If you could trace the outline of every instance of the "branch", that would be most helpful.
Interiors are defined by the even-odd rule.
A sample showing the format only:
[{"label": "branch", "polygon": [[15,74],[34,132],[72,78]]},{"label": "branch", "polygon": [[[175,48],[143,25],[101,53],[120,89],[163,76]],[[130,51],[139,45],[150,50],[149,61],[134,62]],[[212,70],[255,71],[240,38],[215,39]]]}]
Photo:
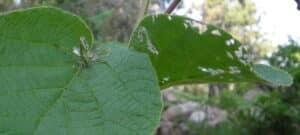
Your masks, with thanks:
[{"label": "branch", "polygon": [[182,0],[173,0],[173,1],[167,9],[166,9],[165,13],[167,14],[171,14],[177,6],[181,1]]},{"label": "branch", "polygon": [[295,1],[297,4],[297,9],[300,10],[300,0],[295,0]]}]

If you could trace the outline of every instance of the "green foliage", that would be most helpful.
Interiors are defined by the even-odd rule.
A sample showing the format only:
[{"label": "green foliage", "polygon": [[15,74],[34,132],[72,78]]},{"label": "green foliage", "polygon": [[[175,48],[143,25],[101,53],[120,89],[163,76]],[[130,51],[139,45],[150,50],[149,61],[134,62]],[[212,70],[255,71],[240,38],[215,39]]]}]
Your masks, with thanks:
[{"label": "green foliage", "polygon": [[[297,122],[297,117],[299,117],[300,112],[300,108],[290,104],[284,100],[284,97],[285,93],[276,91],[268,94],[259,96],[255,102],[254,101],[253,107],[246,110],[245,109],[243,114],[240,112],[238,116],[240,121],[245,127],[249,127],[250,132],[252,130],[256,134],[262,135],[266,134],[270,134],[272,132],[276,132],[272,134],[279,134],[277,135],[286,134],[296,134],[300,133],[297,129],[297,124],[299,127],[299,119]],[[249,114],[244,113],[248,110],[249,111],[254,110],[255,113],[247,113]],[[248,118],[252,118],[251,122]]]},{"label": "green foliage", "polygon": [[226,90],[222,90],[221,94],[219,96],[213,97],[212,97],[208,103],[210,104],[219,106],[221,109],[232,110],[240,110],[249,106],[251,102],[243,100],[243,97],[239,95],[232,91]]},{"label": "green foliage", "polygon": [[235,39],[230,35],[220,29],[210,25],[204,25],[199,29],[191,24],[195,23],[195,21],[179,16],[157,15],[145,17],[133,33],[129,44],[131,48],[143,52],[148,53],[153,65],[156,70],[161,87],[165,88],[173,85],[191,83],[226,82],[254,81],[256,80],[261,81],[261,78],[275,85],[282,85],[286,86],[291,85],[292,81],[291,77],[283,71],[266,66],[260,65],[256,65],[253,67],[252,63],[247,58],[247,50]]},{"label": "green foliage", "polygon": [[159,121],[159,117],[161,109],[161,103],[159,89],[153,69],[149,60],[146,55],[126,48],[119,45],[112,45],[102,48],[111,50],[109,54],[105,55],[98,55],[89,61],[89,66],[85,68],[80,65],[80,56],[73,54],[73,49],[79,47],[81,37],[85,37],[87,44],[92,45],[92,37],[91,33],[84,23],[78,17],[63,11],[53,8],[44,7],[12,12],[0,16],[0,25],[1,33],[0,40],[1,56],[0,77],[3,78],[0,82],[1,87],[0,94],[0,134],[19,135],[28,135],[32,134],[39,135],[60,135],[64,134],[77,135],[115,135],[119,134],[130,135],[137,134],[148,135],[152,133]]},{"label": "green foliage", "polygon": [[[270,134],[277,135],[288,134],[295,135],[300,133],[300,132],[298,127],[300,123],[299,118],[300,110],[299,101],[298,104],[291,104],[290,99],[296,99],[290,97],[288,98],[286,97],[289,91],[281,92],[283,91],[274,91],[267,94],[258,94],[254,100],[246,100],[235,92],[233,91],[223,90],[221,94],[217,97],[210,98],[207,103],[211,105],[217,106],[227,111],[229,115],[228,120],[214,127],[205,124],[201,125],[191,125],[194,132],[205,133],[203,134],[221,135],[225,132],[231,134],[246,134],[253,135],[251,134],[260,135]],[[299,100],[299,95],[296,94],[297,99]]]},{"label": "green foliage", "polygon": [[[219,97],[214,97],[211,104],[218,106],[230,112],[229,121],[224,124],[229,122],[240,129],[246,129],[247,133],[261,135],[269,134],[278,135],[286,134],[295,135],[299,134],[300,132],[299,128],[300,124],[300,86],[299,88],[300,80],[300,76],[299,67],[297,66],[298,60],[295,56],[299,51],[299,47],[297,42],[291,39],[285,46],[281,46],[278,52],[273,53],[271,57],[268,60],[273,64],[282,68],[288,69],[294,79],[294,83],[292,86],[284,88],[277,88],[266,86],[262,86],[266,94],[259,95],[252,101],[247,101],[240,96],[233,92],[223,91]],[[219,125],[223,128],[219,130],[224,130],[223,127],[224,123]],[[209,127],[203,127],[205,130],[209,129]],[[245,103],[246,101],[247,105],[238,103]],[[260,72],[269,72],[263,70]]]},{"label": "green foliage", "polygon": [[93,37],[91,32],[84,22],[76,16],[67,12],[55,8],[45,7],[40,7],[7,13],[0,16],[0,63],[0,86],[2,86],[0,90],[0,117],[0,134],[19,135],[33,134],[38,135],[60,135],[64,134],[79,135],[131,135],[135,134],[148,135],[152,133],[158,123],[161,109],[161,103],[159,87],[159,81],[162,87],[184,83],[199,82],[212,82],[263,81],[257,75],[272,83],[279,83],[279,85],[289,85],[291,80],[281,80],[289,77],[289,75],[268,67],[262,67],[273,74],[281,74],[275,81],[269,78],[275,77],[257,71],[257,67],[253,67],[244,56],[246,52],[238,42],[225,32],[213,26],[207,25],[208,30],[201,33],[191,25],[191,20],[182,17],[161,15],[146,17],[138,26],[131,38],[130,47],[113,43],[99,47],[93,46]]},{"label": "green foliage", "polygon": [[[296,64],[300,62],[295,56],[299,51],[299,46],[297,42],[292,39],[284,46],[280,46],[279,51],[272,54],[272,56],[268,59],[270,63],[275,65],[289,70],[294,79],[294,82],[292,86],[286,88],[282,88],[264,87],[264,89],[267,93],[263,95],[259,95],[251,104],[251,105],[241,110],[235,111],[230,117],[230,121],[240,126],[241,125],[245,128],[247,128],[248,132],[259,135],[272,134],[279,134],[277,135],[288,134],[295,135],[300,133],[299,127],[300,125],[300,89],[299,85],[300,83],[300,75],[299,68]],[[240,102],[244,100],[242,99],[238,100],[235,100],[235,102]],[[226,100],[222,100],[219,102],[226,102]],[[267,72],[266,70],[261,72]],[[219,104],[220,106],[223,104]]]},{"label": "green foliage", "polygon": [[241,127],[240,126],[230,122],[225,122],[218,125],[216,127],[212,127],[204,124],[195,126],[196,125],[190,125],[191,131],[190,135],[251,135],[245,128]]},{"label": "green foliage", "polygon": [[298,68],[300,65],[300,46],[294,39],[290,38],[287,44],[283,45],[284,46],[279,46],[278,50],[275,54],[274,52],[270,58],[268,58],[268,59],[272,65],[287,69],[296,68]]}]

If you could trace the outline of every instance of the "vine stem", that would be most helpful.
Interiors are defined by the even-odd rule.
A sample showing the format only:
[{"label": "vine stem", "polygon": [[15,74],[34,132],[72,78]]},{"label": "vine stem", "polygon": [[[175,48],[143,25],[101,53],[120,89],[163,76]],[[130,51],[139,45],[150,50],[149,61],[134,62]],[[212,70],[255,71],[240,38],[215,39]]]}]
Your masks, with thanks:
[{"label": "vine stem", "polygon": [[173,1],[170,5],[166,10],[165,13],[167,14],[171,14],[178,5],[182,0],[173,0]]},{"label": "vine stem", "polygon": [[[135,28],[137,26],[140,21],[141,20],[146,16],[149,8],[150,2],[150,0],[146,0],[144,1],[146,2],[141,4],[144,4],[141,10],[140,11],[140,12],[138,16],[137,21],[135,25]],[[141,0],[143,1],[145,0],[143,0]]]},{"label": "vine stem", "polygon": [[150,0],[146,0],[146,2],[144,8],[143,15],[145,16],[147,13],[149,8],[150,2]]}]

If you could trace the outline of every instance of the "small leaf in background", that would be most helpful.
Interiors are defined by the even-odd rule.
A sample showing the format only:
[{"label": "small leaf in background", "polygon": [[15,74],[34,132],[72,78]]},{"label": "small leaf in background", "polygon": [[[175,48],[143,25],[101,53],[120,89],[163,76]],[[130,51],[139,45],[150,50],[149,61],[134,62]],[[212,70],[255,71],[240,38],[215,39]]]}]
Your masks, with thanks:
[{"label": "small leaf in background", "polygon": [[278,86],[288,86],[292,85],[293,79],[288,73],[278,69],[264,65],[258,64],[257,63],[254,67],[255,70],[254,71],[258,76],[269,82],[272,82],[273,85]]},{"label": "small leaf in background", "polygon": [[[129,45],[131,49],[143,52],[148,54],[156,71],[162,88],[165,88],[173,85],[191,83],[227,82],[232,82],[265,80],[276,85],[291,85],[290,75],[286,74],[282,77],[274,79],[269,79],[260,72],[253,72],[258,68],[255,68],[248,58],[247,49],[243,46],[234,38],[231,35],[220,29],[211,25],[205,25],[203,24],[195,26],[197,22],[184,17],[164,15],[155,15],[151,16],[148,16],[143,19],[133,33]],[[274,70],[266,66],[264,69],[269,68],[269,72],[274,72],[274,74],[285,71]],[[288,78],[288,80],[282,80]]]}]

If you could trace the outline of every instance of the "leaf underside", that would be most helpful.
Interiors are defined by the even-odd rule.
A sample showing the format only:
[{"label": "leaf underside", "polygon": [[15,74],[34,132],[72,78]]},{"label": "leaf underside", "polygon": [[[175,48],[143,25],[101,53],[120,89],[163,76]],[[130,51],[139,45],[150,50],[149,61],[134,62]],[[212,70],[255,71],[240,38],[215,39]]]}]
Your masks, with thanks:
[{"label": "leaf underside", "polygon": [[[200,24],[193,20],[179,16],[160,15],[146,16],[134,31],[129,44],[131,49],[143,52],[148,54],[156,71],[161,87],[164,88],[171,86],[180,84],[197,83],[224,82],[258,81],[266,81],[275,85],[281,85],[286,86],[291,85],[292,81],[290,75],[280,70],[272,70],[275,68],[264,66],[264,70],[268,70],[269,74],[265,74],[265,72],[255,71],[261,69],[251,63],[248,56],[246,47],[240,44],[240,42],[224,31],[211,25]],[[270,76],[270,74],[275,74],[278,76]],[[271,78],[276,77],[275,80]]]},{"label": "leaf underside", "polygon": [[142,53],[130,50],[128,48],[116,45],[107,46],[106,48],[111,50],[110,54],[104,56],[100,56],[98,60],[91,62],[87,68],[80,67],[80,58],[72,53],[75,47],[79,48],[80,38],[84,36],[90,46],[93,39],[90,31],[83,21],[76,16],[55,8],[43,7],[25,10],[22,10],[0,15],[0,87],[0,135],[150,135],[154,130],[159,121],[161,105],[159,86],[147,55]]}]

